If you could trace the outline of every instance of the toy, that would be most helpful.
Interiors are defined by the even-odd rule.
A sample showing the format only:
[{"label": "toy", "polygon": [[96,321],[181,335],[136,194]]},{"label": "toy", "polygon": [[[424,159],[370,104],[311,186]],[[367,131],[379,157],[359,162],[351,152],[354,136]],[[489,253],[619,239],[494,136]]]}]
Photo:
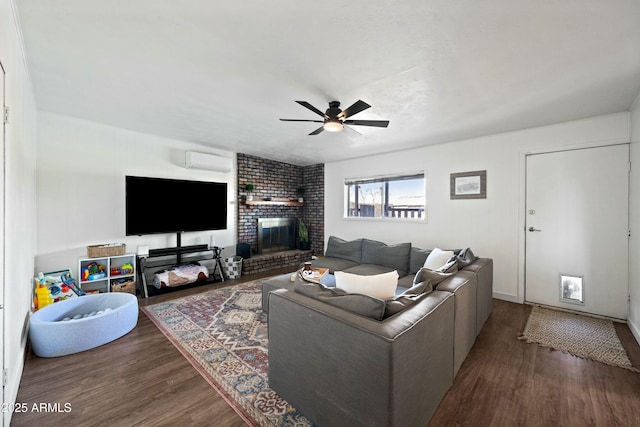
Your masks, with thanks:
[{"label": "toy", "polygon": [[48,275],[45,276],[43,273],[39,273],[38,280],[41,285],[47,286],[47,287],[52,285],[54,282],[54,280],[52,276]]},{"label": "toy", "polygon": [[65,300],[70,298],[74,298],[78,296],[70,287],[64,284],[54,284],[48,288],[51,294],[54,303]]},{"label": "toy", "polygon": [[36,298],[37,304],[37,309],[41,309],[48,305],[53,304],[54,301],[48,288],[41,283],[37,285],[36,291],[37,299]]},{"label": "toy", "polygon": [[[91,295],[70,299],[54,304],[47,309],[36,312],[29,319],[29,337],[34,355],[41,357],[58,357],[90,349],[110,342],[126,334],[134,328],[138,320],[139,307],[136,296],[124,293],[109,293],[92,296]],[[71,318],[64,322],[65,317]],[[99,310],[104,312],[98,315]],[[95,315],[90,315],[95,311]]]},{"label": "toy", "polygon": [[124,263],[120,269],[120,274],[124,274],[122,275],[128,274],[132,274],[134,269],[132,264],[128,263],[125,264]]},{"label": "toy", "polygon": [[95,262],[91,262],[83,269],[82,274],[82,281],[88,281],[97,280],[106,277],[106,266],[99,264]]},{"label": "toy", "polygon": [[76,285],[75,280],[71,275],[71,273],[67,271],[61,275],[61,279],[63,283],[64,284],[62,290],[63,288],[63,291],[65,286],[70,289],[78,296],[82,296],[86,293]]},{"label": "toy", "polygon": [[34,307],[36,310],[50,304],[83,295],[84,293],[76,284],[71,274],[69,269],[46,273],[41,272],[34,278],[35,284],[35,288]]}]

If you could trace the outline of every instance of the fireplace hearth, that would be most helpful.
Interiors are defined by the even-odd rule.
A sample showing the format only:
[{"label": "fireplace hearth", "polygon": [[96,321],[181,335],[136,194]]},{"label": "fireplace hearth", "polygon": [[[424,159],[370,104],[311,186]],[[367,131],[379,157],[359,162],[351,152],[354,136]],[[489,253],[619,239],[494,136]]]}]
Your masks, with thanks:
[{"label": "fireplace hearth", "polygon": [[291,250],[296,248],[296,228],[297,220],[293,218],[258,218],[258,230],[257,234],[258,240],[258,254],[266,254],[284,251]]}]

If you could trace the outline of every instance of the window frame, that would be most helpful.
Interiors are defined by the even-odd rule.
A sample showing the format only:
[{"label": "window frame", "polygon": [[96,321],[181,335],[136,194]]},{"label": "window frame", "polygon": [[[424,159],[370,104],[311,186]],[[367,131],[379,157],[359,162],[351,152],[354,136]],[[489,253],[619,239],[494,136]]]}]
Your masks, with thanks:
[{"label": "window frame", "polygon": [[[347,220],[400,222],[404,223],[413,222],[426,223],[427,217],[426,176],[425,171],[418,171],[414,172],[409,172],[354,178],[345,178],[343,183],[344,195],[343,218]],[[418,216],[384,216],[389,210],[389,184],[395,181],[422,179],[423,183],[422,195],[424,199],[424,203],[421,210],[406,209],[404,210],[418,212]],[[358,209],[360,204],[358,192],[359,186],[365,184],[377,184],[384,185],[384,190],[381,190],[380,199],[380,216],[372,216],[351,216],[350,214],[353,210]],[[353,195],[354,209],[351,208],[351,190],[354,185],[356,187]]]}]

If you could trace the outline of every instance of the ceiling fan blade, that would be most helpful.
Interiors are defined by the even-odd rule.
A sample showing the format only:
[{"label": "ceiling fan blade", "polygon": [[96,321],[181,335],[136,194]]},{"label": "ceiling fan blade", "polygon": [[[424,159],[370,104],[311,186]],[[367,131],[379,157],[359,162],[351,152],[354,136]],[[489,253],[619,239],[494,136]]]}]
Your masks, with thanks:
[{"label": "ceiling fan blade", "polygon": [[320,127],[314,131],[309,134],[310,135],[317,135],[322,132],[324,131],[324,127],[322,126]]},{"label": "ceiling fan blade", "polygon": [[338,116],[345,119],[367,109],[371,107],[370,105],[365,102],[361,100],[356,101],[354,104],[342,111]]},{"label": "ceiling fan blade", "polygon": [[297,103],[312,111],[321,116],[324,118],[325,117],[325,113],[321,111],[307,102],[305,101],[294,101]]},{"label": "ceiling fan blade", "polygon": [[342,123],[352,125],[366,126],[383,127],[387,127],[389,123],[389,121],[379,120],[346,120]]},{"label": "ceiling fan blade", "polygon": [[298,119],[279,119],[282,121],[301,122],[311,122],[324,123],[324,121],[320,120],[316,120]]}]

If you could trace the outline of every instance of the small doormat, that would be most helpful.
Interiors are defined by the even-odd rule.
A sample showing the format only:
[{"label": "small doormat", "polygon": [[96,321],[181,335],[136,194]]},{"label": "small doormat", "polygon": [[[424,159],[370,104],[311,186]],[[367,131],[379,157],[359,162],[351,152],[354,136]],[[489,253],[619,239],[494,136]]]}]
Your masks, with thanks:
[{"label": "small doormat", "polygon": [[519,339],[569,353],[576,356],[639,372],[632,365],[616,333],[612,321],[534,306],[529,317],[524,331]]}]

